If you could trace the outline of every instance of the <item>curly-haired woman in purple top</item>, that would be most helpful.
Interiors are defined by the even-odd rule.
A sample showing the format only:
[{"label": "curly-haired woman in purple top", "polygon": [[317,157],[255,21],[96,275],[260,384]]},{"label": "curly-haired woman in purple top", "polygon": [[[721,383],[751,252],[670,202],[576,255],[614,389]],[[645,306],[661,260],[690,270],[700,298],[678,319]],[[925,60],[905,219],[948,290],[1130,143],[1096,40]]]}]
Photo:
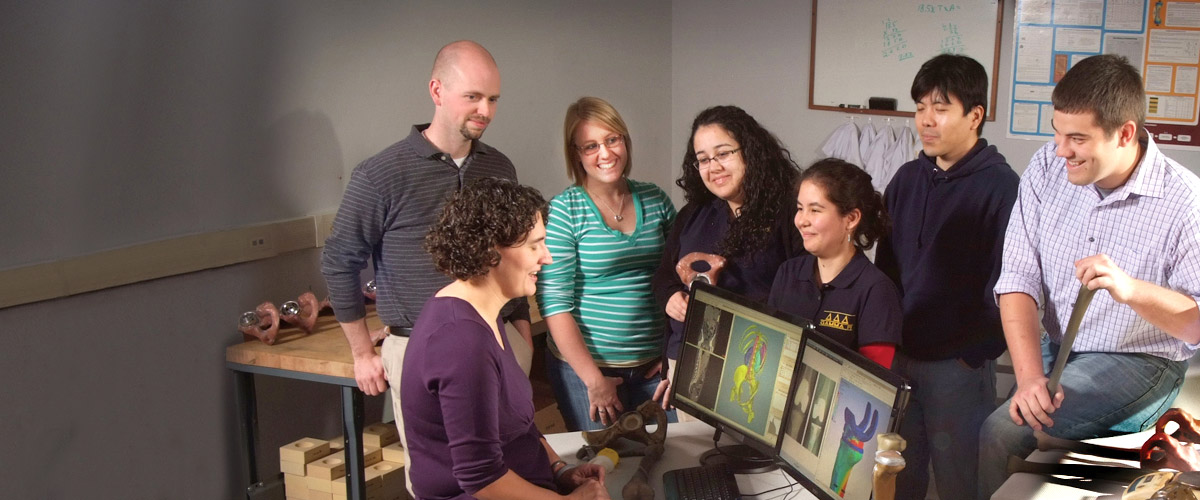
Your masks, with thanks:
[{"label": "curly-haired woman in purple top", "polygon": [[436,268],[456,279],[427,301],[412,330],[402,369],[400,405],[410,460],[409,466],[413,492],[420,499],[560,499],[559,490],[579,499],[606,498],[603,469],[595,465],[569,466],[552,450],[534,424],[531,385],[513,355],[500,321],[500,308],[511,299],[534,294],[539,269],[552,261],[544,244],[547,203],[536,190],[500,179],[481,179],[455,194],[426,239],[426,248],[433,257]]}]

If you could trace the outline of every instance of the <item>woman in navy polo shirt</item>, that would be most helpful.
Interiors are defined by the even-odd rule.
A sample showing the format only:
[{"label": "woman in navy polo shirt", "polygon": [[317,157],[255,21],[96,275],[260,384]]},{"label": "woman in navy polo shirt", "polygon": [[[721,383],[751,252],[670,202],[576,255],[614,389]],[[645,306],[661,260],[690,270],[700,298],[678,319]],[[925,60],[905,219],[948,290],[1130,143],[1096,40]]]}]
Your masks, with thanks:
[{"label": "woman in navy polo shirt", "polygon": [[812,320],[819,331],[860,352],[881,365],[890,368],[901,334],[902,313],[899,294],[894,284],[868,260],[863,251],[870,248],[889,230],[890,223],[881,194],[873,190],[870,176],[859,168],[842,160],[828,158],[817,162],[801,174],[796,204],[798,208],[793,222],[803,238],[804,247],[811,254],[788,260],[778,270],[767,302],[773,307]]}]

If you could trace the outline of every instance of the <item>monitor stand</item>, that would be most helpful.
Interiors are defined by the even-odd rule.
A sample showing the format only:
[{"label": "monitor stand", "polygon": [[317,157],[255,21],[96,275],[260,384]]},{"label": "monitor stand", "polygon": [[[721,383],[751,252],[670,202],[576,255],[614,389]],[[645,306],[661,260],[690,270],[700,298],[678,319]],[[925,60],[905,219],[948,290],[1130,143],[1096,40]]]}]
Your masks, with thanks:
[{"label": "monitor stand", "polygon": [[[728,464],[731,471],[736,474],[755,474],[773,471],[779,468],[774,458],[763,454],[748,445],[740,444],[733,445],[715,445],[714,449],[708,451],[702,454],[699,461],[703,465],[714,465],[722,463]],[[718,442],[722,433],[719,427],[714,434],[714,444]]]}]

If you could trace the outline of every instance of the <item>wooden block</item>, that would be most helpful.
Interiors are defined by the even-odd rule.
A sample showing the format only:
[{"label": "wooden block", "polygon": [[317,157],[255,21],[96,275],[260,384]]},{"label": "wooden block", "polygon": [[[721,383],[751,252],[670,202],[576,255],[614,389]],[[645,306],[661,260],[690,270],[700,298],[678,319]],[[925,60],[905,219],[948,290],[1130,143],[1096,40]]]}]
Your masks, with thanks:
[{"label": "wooden block", "polygon": [[333,500],[332,494],[327,492],[311,491],[310,489],[310,495],[308,500]]},{"label": "wooden block", "polygon": [[382,448],[382,461],[397,463],[402,466],[405,464],[404,453],[404,448],[397,442]]},{"label": "wooden block", "polygon": [[326,481],[330,481],[338,477],[346,475],[346,464],[344,456],[344,450],[327,456],[308,463],[306,477],[315,477]]},{"label": "wooden block", "polygon": [[398,492],[406,491],[404,468],[403,464],[392,462],[382,461],[367,468],[368,477],[374,473],[379,475],[383,480],[383,487],[385,499],[391,497]]},{"label": "wooden block", "polygon": [[328,440],[330,447],[332,451],[336,451],[344,449],[345,445],[344,435],[340,435],[335,437]]},{"label": "wooden block", "polygon": [[371,446],[364,446],[363,457],[363,461],[364,467],[372,465],[382,461],[382,448]]},{"label": "wooden block", "polygon": [[308,489],[305,477],[286,473],[284,475],[285,494],[288,498],[292,498],[298,500],[308,500]]},{"label": "wooden block", "polygon": [[[343,477],[333,481],[332,495],[334,500],[347,500],[346,477]],[[372,489],[368,487],[365,493],[366,500],[384,500],[383,489]]]},{"label": "wooden block", "polygon": [[567,431],[565,424],[559,412],[557,404],[553,404],[536,412],[534,418],[536,427],[544,434],[551,434],[565,432]]},{"label": "wooden block", "polygon": [[382,461],[373,465],[364,467],[364,479],[366,486],[368,492],[377,490],[382,491],[385,487],[385,482],[384,473],[394,468],[390,466],[379,467]]},{"label": "wooden block", "polygon": [[331,492],[334,500],[348,500],[348,493],[346,483],[347,477],[343,476],[333,480],[332,485]]},{"label": "wooden block", "polygon": [[306,464],[280,460],[280,471],[286,475],[291,475],[302,476],[306,475]]},{"label": "wooden block", "polygon": [[306,481],[309,491],[310,500],[312,500],[312,494],[316,492],[327,493],[331,493],[332,489],[332,484],[331,480],[317,477],[307,476]]},{"label": "wooden block", "polygon": [[327,441],[319,439],[306,437],[288,444],[280,447],[280,461],[304,464],[325,456],[330,453],[330,448]]},{"label": "wooden block", "polygon": [[394,422],[388,423],[377,423],[366,426],[363,431],[363,440],[365,445],[382,448],[399,440],[399,436]]}]

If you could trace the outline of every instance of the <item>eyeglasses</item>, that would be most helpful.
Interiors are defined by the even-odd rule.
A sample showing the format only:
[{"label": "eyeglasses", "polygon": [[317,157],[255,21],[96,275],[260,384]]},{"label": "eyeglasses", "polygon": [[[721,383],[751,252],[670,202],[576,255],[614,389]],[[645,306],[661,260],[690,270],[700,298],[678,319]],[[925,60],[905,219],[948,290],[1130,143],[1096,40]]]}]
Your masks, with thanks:
[{"label": "eyeglasses", "polygon": [[699,170],[705,170],[709,169],[714,161],[721,164],[723,166],[727,166],[730,160],[732,155],[740,151],[740,148],[715,153],[714,157],[698,158],[690,164]]},{"label": "eyeglasses", "polygon": [[604,139],[602,143],[592,142],[587,143],[581,146],[575,146],[580,153],[586,156],[594,155],[598,153],[602,144],[610,150],[624,143],[624,137],[620,135],[614,135]]}]

